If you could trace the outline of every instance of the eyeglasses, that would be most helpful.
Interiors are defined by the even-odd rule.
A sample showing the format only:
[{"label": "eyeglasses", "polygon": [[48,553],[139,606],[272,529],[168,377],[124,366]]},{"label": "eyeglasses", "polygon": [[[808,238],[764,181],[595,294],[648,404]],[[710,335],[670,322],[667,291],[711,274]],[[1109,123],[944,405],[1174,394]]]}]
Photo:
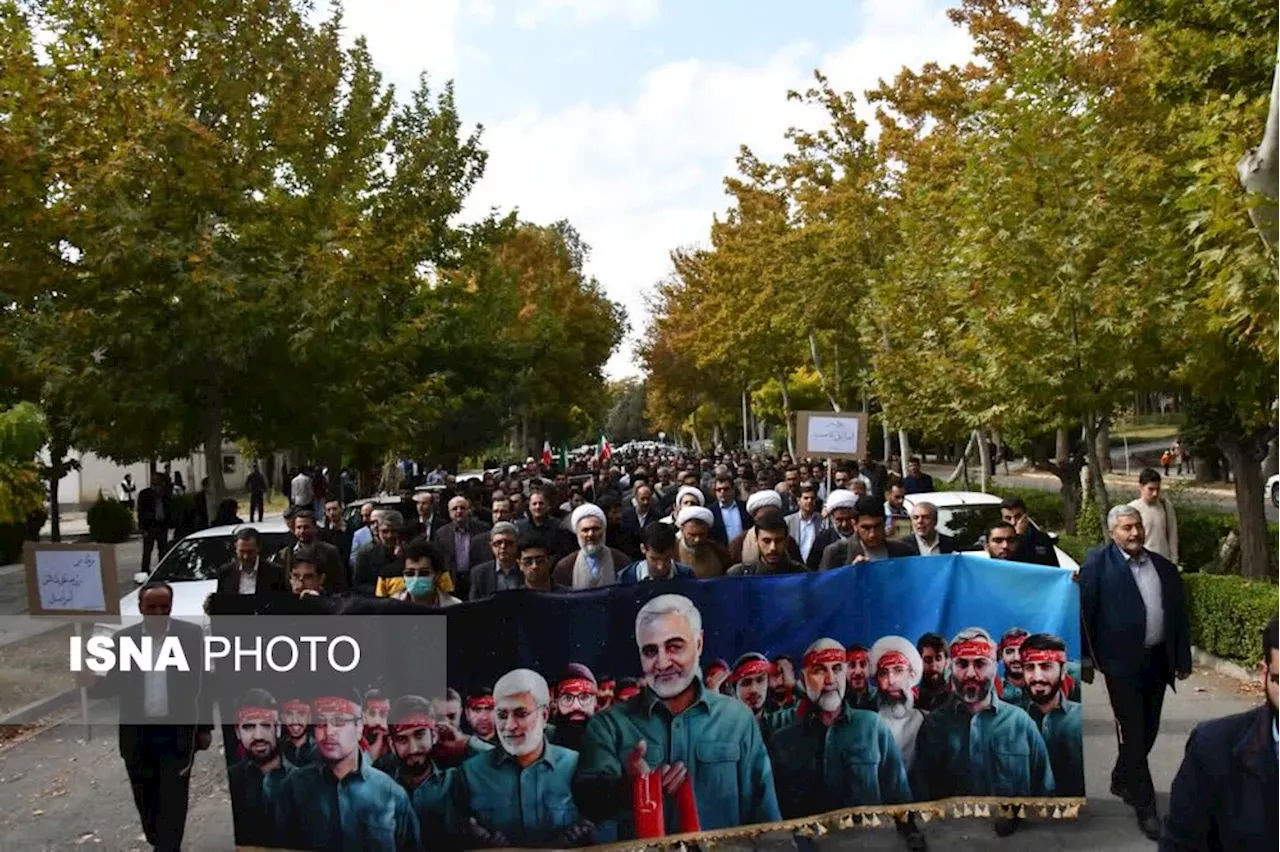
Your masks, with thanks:
[{"label": "eyeglasses", "polygon": [[597,696],[586,693],[577,694],[573,693],[568,693],[558,696],[557,700],[559,705],[563,707],[575,704],[585,707],[593,703],[597,700]]}]

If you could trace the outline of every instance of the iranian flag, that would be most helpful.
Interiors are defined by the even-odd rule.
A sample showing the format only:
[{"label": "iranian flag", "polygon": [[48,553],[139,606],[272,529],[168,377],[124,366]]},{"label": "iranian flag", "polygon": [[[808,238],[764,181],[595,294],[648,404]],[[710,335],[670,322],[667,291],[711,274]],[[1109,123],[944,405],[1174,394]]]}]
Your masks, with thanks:
[{"label": "iranian flag", "polygon": [[602,434],[599,443],[597,456],[601,463],[608,462],[612,456],[612,449],[606,436]]},{"label": "iranian flag", "polygon": [[544,446],[541,457],[541,463],[545,469],[551,469],[554,460],[552,454],[551,447],[549,441],[544,441]]}]

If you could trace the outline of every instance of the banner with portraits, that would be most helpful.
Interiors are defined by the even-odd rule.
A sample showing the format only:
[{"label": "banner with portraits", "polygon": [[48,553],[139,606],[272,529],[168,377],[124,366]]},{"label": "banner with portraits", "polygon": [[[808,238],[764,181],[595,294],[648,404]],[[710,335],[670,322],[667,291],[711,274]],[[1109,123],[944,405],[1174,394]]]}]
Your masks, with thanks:
[{"label": "banner with portraits", "polygon": [[[1070,571],[956,555],[875,562],[814,574],[651,582],[571,593],[513,591],[435,612],[397,601],[365,600],[307,621],[375,616],[384,627],[375,652],[395,660],[381,674],[361,664],[359,682],[269,675],[221,710],[238,846],[297,850],[635,847],[791,828],[840,828],[906,816],[997,815],[1003,807],[1028,816],[1074,817],[1084,800],[1078,592]],[[436,632],[396,626],[443,619],[447,647],[437,648]],[[425,671],[444,661],[444,678]]]}]

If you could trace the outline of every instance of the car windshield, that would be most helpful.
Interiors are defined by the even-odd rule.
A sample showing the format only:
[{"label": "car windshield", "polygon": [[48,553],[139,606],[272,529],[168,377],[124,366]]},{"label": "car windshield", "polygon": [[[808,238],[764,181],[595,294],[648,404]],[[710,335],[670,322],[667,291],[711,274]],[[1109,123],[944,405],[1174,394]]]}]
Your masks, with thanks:
[{"label": "car windshield", "polygon": [[940,532],[955,537],[961,548],[977,548],[991,526],[1001,521],[1001,511],[999,505],[939,507],[938,527]]},{"label": "car windshield", "polygon": [[[234,558],[234,538],[230,534],[218,536],[188,537],[178,542],[161,561],[151,579],[155,581],[178,582],[208,580],[214,579],[219,568]],[[265,558],[275,553],[293,541],[292,535],[286,532],[274,533],[261,533],[261,553]]]}]

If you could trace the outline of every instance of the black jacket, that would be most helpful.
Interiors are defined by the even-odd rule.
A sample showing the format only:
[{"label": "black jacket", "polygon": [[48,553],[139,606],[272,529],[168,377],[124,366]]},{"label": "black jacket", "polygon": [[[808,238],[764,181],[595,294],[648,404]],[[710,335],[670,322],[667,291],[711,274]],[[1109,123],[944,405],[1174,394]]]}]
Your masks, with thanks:
[{"label": "black jacket", "polygon": [[[961,552],[954,537],[938,533],[939,545],[939,550],[941,554],[949,554]],[[920,555],[919,541],[913,531],[912,534],[902,541],[911,551],[913,555]]]},{"label": "black jacket", "polygon": [[[275,593],[291,593],[291,587],[284,569],[273,561],[263,559],[259,561],[256,589],[258,594]],[[217,582],[217,594],[239,594],[239,587],[241,572],[238,560],[232,560],[219,568]]]},{"label": "black jacket", "polygon": [[1278,847],[1277,760],[1273,736],[1273,715],[1266,704],[1248,712],[1199,724],[1188,738],[1184,759],[1173,782],[1159,852],[1227,852],[1231,850],[1274,850]]},{"label": "black jacket", "polygon": [[[1090,655],[1097,670],[1107,675],[1123,677],[1134,676],[1139,672],[1144,656],[1146,612],[1137,583],[1122,551],[1115,543],[1089,551],[1080,570],[1081,618],[1085,633],[1085,653]],[[1176,673],[1191,671],[1189,621],[1181,578],[1175,566],[1161,555],[1147,551],[1161,581],[1164,621],[1164,644],[1168,659],[1167,673],[1172,687]]]},{"label": "black jacket", "polygon": [[[155,529],[169,529],[174,528],[175,524],[173,501],[170,496],[162,494],[150,486],[140,491],[137,498],[137,519],[139,529],[143,531]],[[156,508],[158,504],[163,510],[163,520],[156,521]]]},{"label": "black jacket", "polygon": [[[318,537],[311,545],[319,559],[323,562],[323,568],[325,575],[325,588],[332,593],[341,593],[349,591],[352,585],[346,562],[342,558],[337,548]],[[292,567],[295,543],[283,548],[275,554],[272,560],[280,566],[287,578]]]},{"label": "black jacket", "polygon": [[1060,565],[1053,542],[1048,534],[1029,522],[1027,532],[1019,537],[1017,548],[1011,557],[1013,561],[1057,567]]},{"label": "black jacket", "polygon": [[[818,570],[830,570],[840,568],[851,564],[856,556],[866,554],[862,545],[856,534],[846,539],[840,540],[827,547],[822,555]],[[902,542],[894,539],[886,538],[884,543],[888,558],[900,558],[918,555],[914,550]]]},{"label": "black jacket", "polygon": [[[727,547],[730,543],[723,517],[723,513],[718,501],[713,499],[709,505],[713,518],[713,523],[711,535],[714,540]],[[749,529],[754,525],[751,516],[747,513],[745,501],[735,500],[735,503],[739,510],[743,531]]]}]

